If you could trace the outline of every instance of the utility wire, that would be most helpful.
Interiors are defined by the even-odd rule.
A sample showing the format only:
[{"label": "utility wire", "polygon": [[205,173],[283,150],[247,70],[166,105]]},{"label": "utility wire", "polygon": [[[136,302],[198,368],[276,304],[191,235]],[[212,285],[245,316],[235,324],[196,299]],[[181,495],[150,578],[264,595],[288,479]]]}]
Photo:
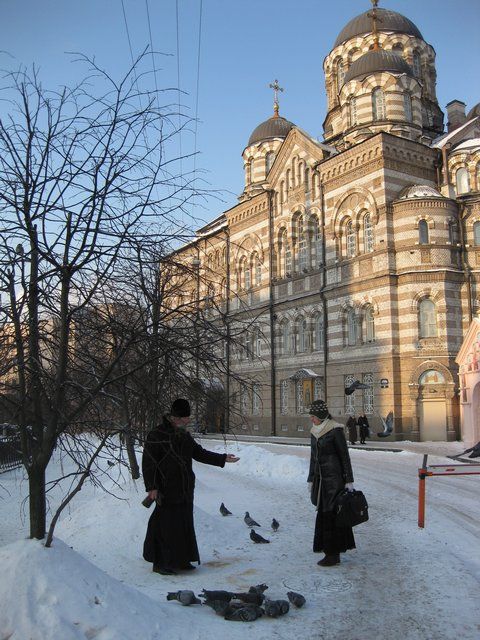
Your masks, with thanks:
[{"label": "utility wire", "polygon": [[176,0],[176,43],[177,65],[177,84],[178,106],[178,117],[179,139],[180,172],[181,177],[183,180],[182,142],[181,119],[180,94],[181,89],[180,78],[180,50],[179,27],[179,0]]},{"label": "utility wire", "polygon": [[202,22],[203,4],[203,0],[200,0],[199,15],[198,47],[197,56],[197,72],[196,91],[195,114],[194,141],[194,152],[193,181],[195,185],[196,173],[196,166],[197,144],[198,116],[199,93],[200,75],[201,46]]}]

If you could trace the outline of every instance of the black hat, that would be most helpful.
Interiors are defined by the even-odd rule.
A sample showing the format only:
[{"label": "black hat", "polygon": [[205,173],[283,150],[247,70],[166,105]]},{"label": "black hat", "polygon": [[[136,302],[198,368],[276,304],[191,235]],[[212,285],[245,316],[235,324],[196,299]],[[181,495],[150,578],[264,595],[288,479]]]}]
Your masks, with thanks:
[{"label": "black hat", "polygon": [[187,399],[179,398],[172,403],[171,408],[170,415],[176,417],[190,417],[191,413],[190,405]]},{"label": "black hat", "polygon": [[314,401],[311,405],[308,410],[309,415],[313,415],[320,419],[325,419],[330,415],[326,404],[324,400],[319,399]]}]

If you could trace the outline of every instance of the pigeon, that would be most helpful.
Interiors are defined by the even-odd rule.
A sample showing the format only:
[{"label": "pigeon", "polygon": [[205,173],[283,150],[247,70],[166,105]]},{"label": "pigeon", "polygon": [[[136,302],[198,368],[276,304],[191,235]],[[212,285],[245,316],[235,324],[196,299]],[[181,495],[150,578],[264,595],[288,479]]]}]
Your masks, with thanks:
[{"label": "pigeon", "polygon": [[253,542],[258,543],[270,543],[270,541],[264,538],[260,535],[256,533],[253,529],[251,529],[250,534],[250,538]]},{"label": "pigeon", "polygon": [[170,592],[166,595],[167,600],[176,600],[184,606],[188,606],[194,604],[201,604],[201,601],[197,598],[195,596],[194,592],[189,590],[180,590],[176,592]]},{"label": "pigeon", "polygon": [[278,530],[279,526],[279,522],[274,518],[273,519],[271,525],[272,530],[275,532]]},{"label": "pigeon", "polygon": [[217,615],[224,616],[227,611],[230,607],[230,603],[225,600],[209,600],[207,599],[204,603],[205,605],[210,607],[214,610]]},{"label": "pigeon", "polygon": [[480,442],[477,443],[477,444],[472,447],[467,449],[461,453],[454,456],[451,457],[453,458],[458,458],[468,453],[470,453],[469,458],[473,458],[480,457]]},{"label": "pigeon", "polygon": [[285,600],[265,600],[264,605],[265,614],[270,617],[276,618],[289,612],[289,602]]},{"label": "pigeon", "polygon": [[235,594],[231,592],[220,590],[207,590],[203,589],[199,596],[199,597],[204,598],[211,601],[215,600],[219,600],[229,602],[235,597]]},{"label": "pigeon", "polygon": [[238,608],[230,605],[227,609],[225,613],[224,620],[250,622],[255,620],[263,615],[263,610],[259,606],[253,605],[245,605]]},{"label": "pigeon", "polygon": [[377,436],[382,438],[387,437],[392,433],[394,424],[394,415],[392,411],[390,411],[385,419],[380,416],[384,430],[383,432],[377,433]]},{"label": "pigeon", "polygon": [[358,380],[354,380],[353,384],[352,382],[348,387],[345,387],[345,395],[350,395],[354,393],[357,389],[368,389],[372,386],[364,383],[362,383]]},{"label": "pigeon", "polygon": [[113,461],[109,460],[107,460],[107,462],[108,466],[112,467],[116,464]]},{"label": "pigeon", "polygon": [[253,586],[250,586],[248,593],[258,593],[262,594],[268,589],[268,585],[264,583],[261,584]]},{"label": "pigeon", "polygon": [[304,596],[298,593],[291,591],[290,591],[286,593],[289,600],[295,607],[300,608],[305,604],[306,600]]},{"label": "pigeon", "polygon": [[235,599],[240,600],[244,603],[256,605],[260,606],[264,602],[265,596],[261,593],[250,592],[248,593],[235,593]]},{"label": "pigeon", "polygon": [[256,521],[251,518],[248,511],[245,514],[244,521],[249,528],[256,526],[259,527],[261,526]]},{"label": "pigeon", "polygon": [[225,506],[223,502],[222,502],[220,506],[220,513],[224,516],[232,515],[232,512],[228,510]]}]

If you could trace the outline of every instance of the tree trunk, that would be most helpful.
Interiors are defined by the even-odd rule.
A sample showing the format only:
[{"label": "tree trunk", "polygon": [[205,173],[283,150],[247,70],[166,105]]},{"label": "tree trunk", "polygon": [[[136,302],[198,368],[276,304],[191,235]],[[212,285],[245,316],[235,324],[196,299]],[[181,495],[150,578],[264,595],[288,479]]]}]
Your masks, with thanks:
[{"label": "tree trunk", "polygon": [[138,463],[136,457],[134,445],[135,441],[134,437],[132,435],[130,430],[128,430],[125,435],[125,441],[126,449],[128,457],[130,470],[133,481],[140,478],[140,472]]},{"label": "tree trunk", "polygon": [[29,503],[30,525],[30,538],[43,539],[46,533],[46,506],[45,483],[45,468],[37,466],[33,466],[28,469],[29,483]]}]

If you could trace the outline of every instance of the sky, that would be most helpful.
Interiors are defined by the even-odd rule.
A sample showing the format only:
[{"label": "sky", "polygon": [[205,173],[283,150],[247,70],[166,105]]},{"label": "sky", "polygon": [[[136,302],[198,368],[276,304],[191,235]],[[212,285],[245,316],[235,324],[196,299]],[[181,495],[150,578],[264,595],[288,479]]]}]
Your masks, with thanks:
[{"label": "sky", "polygon": [[[155,68],[158,88],[181,88],[182,109],[192,117],[198,116],[198,124],[169,147],[170,154],[197,152],[196,160],[184,163],[184,170],[196,168],[199,177],[218,195],[196,216],[208,221],[235,204],[243,188],[243,166],[241,154],[253,129],[273,114],[273,94],[268,85],[277,78],[284,91],[280,96],[280,113],[313,136],[322,139],[326,102],[322,64],[338,34],[348,21],[371,7],[369,0],[241,0],[83,0],[0,0],[0,68],[7,70],[34,63],[40,68],[40,76],[45,87],[53,89],[80,78],[81,68],[67,52],[78,52],[95,57],[97,62],[115,77],[121,77],[129,68],[132,59],[148,46],[163,55],[156,56]],[[379,6],[397,11],[412,20],[436,51],[437,93],[441,109],[452,99],[462,99],[467,105],[467,111],[480,100],[478,61],[480,57],[480,0],[380,0]],[[167,97],[178,101],[178,91]],[[0,114],[4,114],[5,104],[0,106]]]},{"label": "sky", "polygon": [[[46,549],[40,541],[28,539],[28,518],[21,519],[22,503],[28,489],[24,469],[3,473],[0,482],[0,637],[12,640],[163,640],[273,640],[384,640],[478,639],[478,592],[480,575],[478,494],[480,487],[480,476],[431,477],[427,479],[425,529],[417,527],[418,468],[422,463],[422,453],[429,453],[429,464],[452,465],[451,459],[436,456],[435,450],[447,455],[463,452],[464,443],[393,443],[410,450],[392,451],[350,449],[356,488],[363,491],[369,504],[369,521],[354,528],[356,549],[341,555],[341,564],[326,569],[315,564],[324,555],[311,552],[316,514],[307,491],[310,446],[211,441],[203,438],[200,442],[207,449],[237,454],[241,460],[222,469],[194,462],[196,481],[194,521],[202,564],[195,571],[161,577],[140,557],[150,511],[140,505],[145,494],[142,479],[133,482],[119,464],[108,465],[116,455],[112,450],[100,458],[96,475],[107,491],[94,487],[89,479],[59,517],[52,548]],[[267,583],[267,599],[285,599],[290,589],[305,596],[306,605],[278,619],[263,617],[254,622],[240,624],[223,620],[207,606],[182,607],[178,602],[165,599],[168,592],[186,589],[200,595],[203,589],[217,589],[243,593],[259,583]],[[76,471],[73,461],[58,446],[48,468],[49,480]],[[54,512],[73,479],[67,476],[49,491],[49,506]],[[253,544],[243,518],[246,510],[261,526],[255,530],[271,543]],[[224,518],[218,511],[222,501],[233,514]],[[270,529],[273,516],[281,524],[277,532]],[[373,439],[367,447],[378,445]]]}]

